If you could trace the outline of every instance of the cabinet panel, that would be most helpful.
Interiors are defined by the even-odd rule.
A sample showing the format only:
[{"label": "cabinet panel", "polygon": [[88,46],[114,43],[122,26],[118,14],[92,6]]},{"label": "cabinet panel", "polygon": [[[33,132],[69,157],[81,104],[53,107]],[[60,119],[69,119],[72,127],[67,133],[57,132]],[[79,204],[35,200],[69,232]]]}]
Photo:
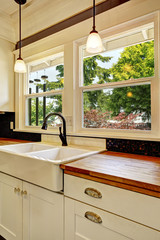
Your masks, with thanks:
[{"label": "cabinet panel", "polygon": [[23,196],[23,240],[37,240],[35,239],[42,240],[63,240],[63,200],[64,196],[60,194],[51,192],[47,190],[25,182],[23,182],[23,191],[27,191],[26,192]]},{"label": "cabinet panel", "polygon": [[[136,240],[143,240],[141,239],[149,240],[151,239],[156,240],[160,240],[160,232],[128,220],[111,213],[102,210],[66,197],[65,198],[65,240],[104,240],[108,239],[111,240],[125,240],[129,239]],[[102,223],[96,223],[90,220],[85,217],[85,213],[88,211],[98,215],[102,218]]]},{"label": "cabinet panel", "polygon": [[10,240],[22,240],[22,198],[20,192],[22,188],[22,181],[19,180],[15,178],[9,176],[5,174],[0,173],[0,235],[4,237],[5,239]]},{"label": "cabinet panel", "polygon": [[160,199],[153,197],[148,196],[127,190],[115,187],[85,179],[72,176],[65,174],[64,181],[64,195],[86,203],[97,207],[116,214],[146,225],[156,229],[160,231],[160,223],[159,219],[160,213]]}]

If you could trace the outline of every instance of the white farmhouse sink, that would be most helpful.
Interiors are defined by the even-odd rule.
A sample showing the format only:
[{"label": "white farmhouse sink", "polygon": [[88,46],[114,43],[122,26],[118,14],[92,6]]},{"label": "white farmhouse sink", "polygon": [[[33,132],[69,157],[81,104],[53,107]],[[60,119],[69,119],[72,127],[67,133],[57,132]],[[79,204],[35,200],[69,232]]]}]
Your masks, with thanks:
[{"label": "white farmhouse sink", "polygon": [[44,150],[49,149],[53,149],[53,146],[48,145],[44,144],[36,143],[24,143],[22,144],[17,144],[9,145],[1,147],[0,148],[1,149],[11,152],[18,153],[23,153],[32,152]]},{"label": "white farmhouse sink", "polygon": [[85,157],[92,154],[97,153],[94,151],[90,151],[81,149],[77,149],[69,147],[57,147],[47,150],[34,152],[28,153],[26,153],[27,156],[31,156],[38,159],[42,160],[49,161],[55,164],[60,164],[65,163],[78,159]]},{"label": "white farmhouse sink", "polygon": [[35,184],[54,191],[61,191],[63,188],[63,170],[59,166],[60,164],[68,162],[88,156],[99,152],[97,151],[90,151],[82,149],[68,147],[60,147],[54,146],[38,143],[27,143],[23,144],[19,144],[3,146],[0,146],[0,171],[11,175],[21,179]]}]

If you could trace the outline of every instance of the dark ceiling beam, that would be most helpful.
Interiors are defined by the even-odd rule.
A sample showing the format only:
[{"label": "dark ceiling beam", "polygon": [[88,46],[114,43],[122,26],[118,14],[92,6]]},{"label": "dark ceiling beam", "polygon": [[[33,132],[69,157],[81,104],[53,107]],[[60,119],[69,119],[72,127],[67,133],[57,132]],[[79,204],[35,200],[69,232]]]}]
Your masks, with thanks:
[{"label": "dark ceiling beam", "polygon": [[[43,30],[35,34],[23,39],[21,43],[22,43],[22,47],[23,47],[35,42],[51,35],[67,28],[79,23],[92,17],[92,7],[88,9],[71,17],[66,19]],[[131,0],[107,0],[103,2],[96,5],[96,15],[100,14],[104,12],[120,5],[129,1]],[[16,49],[19,49],[19,42],[17,42],[16,47]]]}]

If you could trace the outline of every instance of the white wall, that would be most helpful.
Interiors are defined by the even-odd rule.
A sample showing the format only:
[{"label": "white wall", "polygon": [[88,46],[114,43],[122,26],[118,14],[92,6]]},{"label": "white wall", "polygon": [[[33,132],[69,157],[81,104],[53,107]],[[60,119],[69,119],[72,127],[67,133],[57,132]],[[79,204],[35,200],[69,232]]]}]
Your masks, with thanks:
[{"label": "white wall", "polygon": [[13,26],[12,20],[10,16],[4,12],[3,13],[0,9],[0,111],[14,111],[14,75],[13,68],[14,60],[14,56],[13,52],[15,44],[15,30]]},{"label": "white wall", "polygon": [[14,74],[13,69],[14,57],[13,53],[14,45],[6,40],[0,38],[0,111],[14,111]]}]

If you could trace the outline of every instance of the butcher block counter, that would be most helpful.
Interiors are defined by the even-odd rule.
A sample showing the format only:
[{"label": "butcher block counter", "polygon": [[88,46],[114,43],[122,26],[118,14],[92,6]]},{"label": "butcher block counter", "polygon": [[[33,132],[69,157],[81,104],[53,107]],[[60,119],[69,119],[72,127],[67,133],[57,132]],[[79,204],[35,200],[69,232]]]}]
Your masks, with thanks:
[{"label": "butcher block counter", "polygon": [[8,138],[0,138],[0,145],[8,145],[12,144],[27,143],[32,141],[23,140]]},{"label": "butcher block counter", "polygon": [[64,173],[75,176],[114,186],[125,189],[160,198],[160,158],[158,157],[145,156],[125,153],[121,153],[105,151],[104,153],[98,154],[66,164],[62,164],[60,168],[64,169]]},{"label": "butcher block counter", "polygon": [[17,139],[9,138],[0,138],[0,143],[1,147],[3,145],[15,144],[22,143],[28,143],[32,141],[30,141]]}]

